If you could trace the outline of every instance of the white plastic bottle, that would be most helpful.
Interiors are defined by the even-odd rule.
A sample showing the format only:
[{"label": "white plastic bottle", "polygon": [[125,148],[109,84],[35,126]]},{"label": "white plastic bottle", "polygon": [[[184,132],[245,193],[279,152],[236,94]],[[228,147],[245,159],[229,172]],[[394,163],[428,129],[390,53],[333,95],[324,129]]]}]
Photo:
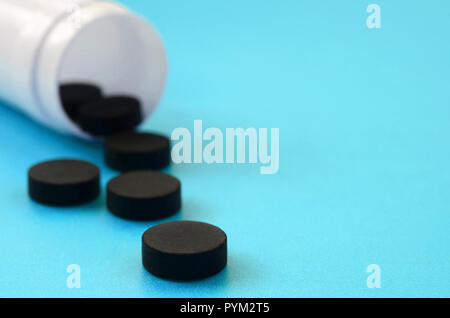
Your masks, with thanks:
[{"label": "white plastic bottle", "polygon": [[157,105],[164,89],[167,71],[167,64],[165,50],[158,33],[148,22],[116,3],[94,0],[0,0],[0,98],[8,102],[48,126],[61,132],[72,134],[85,138],[90,137],[75,125],[66,114],[61,104],[59,96],[59,84],[70,82],[85,82],[94,83],[102,88],[105,94],[126,94],[136,97],[141,101],[143,116],[148,117]]}]

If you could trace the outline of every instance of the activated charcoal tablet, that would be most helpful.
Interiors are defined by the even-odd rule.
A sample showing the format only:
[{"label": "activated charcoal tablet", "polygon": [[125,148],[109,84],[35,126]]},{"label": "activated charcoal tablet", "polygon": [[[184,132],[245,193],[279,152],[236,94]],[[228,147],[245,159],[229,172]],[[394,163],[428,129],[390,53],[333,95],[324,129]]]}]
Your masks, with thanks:
[{"label": "activated charcoal tablet", "polygon": [[43,162],[36,165],[29,169],[28,174],[28,191],[31,198],[39,203],[52,206],[73,206],[83,204],[93,200],[99,195],[100,189],[99,183],[100,171],[95,165],[85,161],[66,159],[56,160]]},{"label": "activated charcoal tablet", "polygon": [[107,207],[115,215],[125,219],[134,220],[153,220],[171,216],[180,210],[181,206],[181,182],[176,178],[164,173],[150,170],[140,170],[136,171],[127,172],[109,181],[107,185]]},{"label": "activated charcoal tablet", "polygon": [[142,235],[142,258],[143,266],[151,273],[159,277],[174,280],[181,281],[196,280],[211,276],[221,271],[227,265],[227,236],[220,228],[206,223],[190,221],[175,221],[153,226]]},{"label": "activated charcoal tablet", "polygon": [[79,109],[81,105],[100,99],[102,95],[100,88],[92,84],[84,83],[67,83],[61,85],[59,89],[61,102],[67,114],[72,120],[76,121],[78,115]]},{"label": "activated charcoal tablet", "polygon": [[82,130],[96,136],[105,136],[119,132],[134,129],[142,120],[140,103],[136,98],[125,96],[110,96],[112,97],[102,98],[82,105],[79,110],[77,121]]},{"label": "activated charcoal tablet", "polygon": [[124,132],[108,136],[105,140],[104,153],[106,165],[114,169],[120,171],[124,171],[150,169],[158,170],[167,167],[170,163],[170,141],[167,137],[152,133],[132,132]]}]

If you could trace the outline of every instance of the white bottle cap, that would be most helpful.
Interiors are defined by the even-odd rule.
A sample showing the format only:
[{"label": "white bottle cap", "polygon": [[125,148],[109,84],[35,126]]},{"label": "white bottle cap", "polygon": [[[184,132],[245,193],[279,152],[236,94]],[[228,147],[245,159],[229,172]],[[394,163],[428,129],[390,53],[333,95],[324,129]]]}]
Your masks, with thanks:
[{"label": "white bottle cap", "polygon": [[59,94],[59,84],[71,82],[84,82],[97,84],[107,95],[116,95],[125,94],[138,98],[142,105],[143,116],[148,117],[157,105],[164,89],[167,72],[166,54],[161,40],[155,29],[142,18],[132,13],[122,6],[112,2],[92,0],[0,0],[0,83],[0,97],[53,129],[86,138],[90,137],[71,121],[61,104]]}]

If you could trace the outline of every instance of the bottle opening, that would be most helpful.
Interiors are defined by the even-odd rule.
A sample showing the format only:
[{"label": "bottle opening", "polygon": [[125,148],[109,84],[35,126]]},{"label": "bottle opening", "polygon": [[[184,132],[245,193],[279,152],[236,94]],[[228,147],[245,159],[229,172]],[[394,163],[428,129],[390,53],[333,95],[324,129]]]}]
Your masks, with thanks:
[{"label": "bottle opening", "polygon": [[132,96],[121,96],[117,95],[111,96],[105,96],[97,85],[86,83],[67,83],[60,85],[60,100],[67,115],[80,129],[89,134],[95,136],[104,136],[127,130],[131,130],[141,123],[142,119],[142,109],[140,101]]},{"label": "bottle opening", "polygon": [[[155,30],[143,19],[127,12],[119,14],[108,14],[95,19],[81,26],[67,45],[61,58],[58,69],[57,87],[59,108],[72,123],[80,129],[79,123],[75,120],[71,111],[64,107],[61,98],[61,88],[69,84],[85,84],[98,87],[103,95],[116,98],[128,98],[127,102],[134,105],[139,104],[139,116],[134,111],[133,120],[129,121],[135,123],[139,117],[139,122],[151,114],[159,101],[164,88],[167,68],[165,51],[159,36]],[[82,129],[89,134],[93,133]]]}]

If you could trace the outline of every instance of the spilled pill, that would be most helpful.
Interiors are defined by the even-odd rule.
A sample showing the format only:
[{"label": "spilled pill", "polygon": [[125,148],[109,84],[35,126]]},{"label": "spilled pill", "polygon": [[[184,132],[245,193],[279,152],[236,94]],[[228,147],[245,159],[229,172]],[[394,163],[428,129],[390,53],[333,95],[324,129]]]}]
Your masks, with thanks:
[{"label": "spilled pill", "polygon": [[84,83],[67,83],[60,85],[59,89],[60,97],[63,107],[67,114],[71,119],[76,121],[78,114],[80,106],[86,103],[100,99],[102,95],[100,88],[92,84]]},{"label": "spilled pill", "polygon": [[124,219],[137,220],[153,220],[170,216],[179,211],[181,207],[181,184],[179,180],[167,174],[161,172],[149,170],[140,170],[136,171],[127,172],[109,181],[107,185],[107,208],[114,214]]},{"label": "spilled pill", "polygon": [[133,129],[140,123],[142,119],[140,107],[140,103],[136,98],[124,96],[111,96],[86,103],[80,107],[77,120],[81,128],[85,131],[93,135],[102,136],[113,134],[122,131]]},{"label": "spilled pill", "polygon": [[142,237],[142,259],[143,265],[148,271],[156,276],[172,280],[184,281],[201,279],[215,274],[221,271],[227,265],[227,236],[220,228],[206,223],[190,221],[174,221],[154,226],[147,230]]},{"label": "spilled pill", "polygon": [[100,191],[99,180],[100,172],[98,168],[94,165],[85,161],[78,160],[62,159],[43,162],[31,167],[28,172],[28,188],[29,196],[34,200],[45,205],[56,206],[73,206],[82,204],[93,200],[98,196]]},{"label": "spilled pill", "polygon": [[149,169],[159,170],[169,165],[170,161],[170,142],[168,138],[157,134],[136,132],[125,132],[108,136],[105,140],[104,153],[106,165],[116,170],[123,171]]}]

